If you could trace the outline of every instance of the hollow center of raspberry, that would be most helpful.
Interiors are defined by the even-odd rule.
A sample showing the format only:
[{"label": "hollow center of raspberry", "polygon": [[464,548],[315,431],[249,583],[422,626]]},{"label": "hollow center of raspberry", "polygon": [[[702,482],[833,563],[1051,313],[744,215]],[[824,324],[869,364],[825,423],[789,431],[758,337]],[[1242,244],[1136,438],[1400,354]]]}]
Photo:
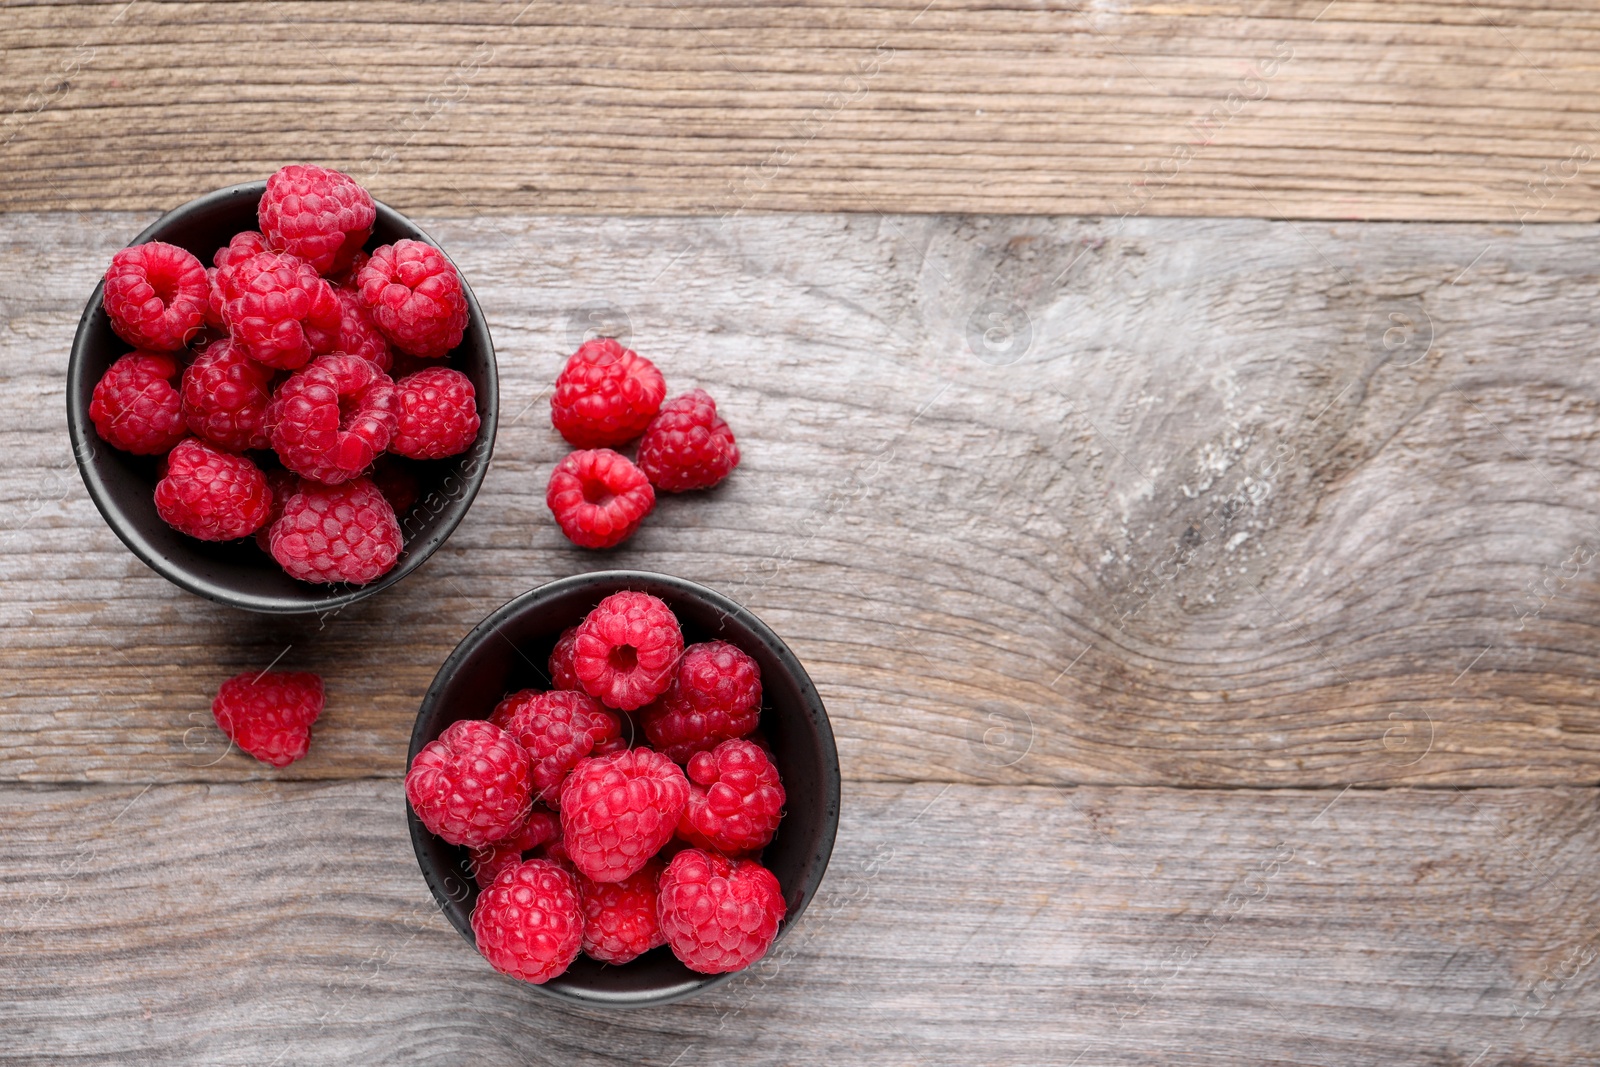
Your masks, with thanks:
[{"label": "hollow center of raspberry", "polygon": [[360,405],[358,397],[352,394],[343,394],[338,397],[339,411],[339,423],[341,431],[350,429]]},{"label": "hollow center of raspberry", "polygon": [[638,665],[638,657],[636,647],[629,645],[620,645],[612,648],[609,652],[607,657],[609,666],[614,670],[620,673],[626,673],[634,671]]},{"label": "hollow center of raspberry", "polygon": [[585,502],[599,507],[605,507],[614,499],[614,495],[603,483],[596,480],[584,480],[583,485],[583,493]]},{"label": "hollow center of raspberry", "polygon": [[169,307],[179,292],[177,279],[162,271],[152,271],[145,276],[152,289],[164,307]]}]

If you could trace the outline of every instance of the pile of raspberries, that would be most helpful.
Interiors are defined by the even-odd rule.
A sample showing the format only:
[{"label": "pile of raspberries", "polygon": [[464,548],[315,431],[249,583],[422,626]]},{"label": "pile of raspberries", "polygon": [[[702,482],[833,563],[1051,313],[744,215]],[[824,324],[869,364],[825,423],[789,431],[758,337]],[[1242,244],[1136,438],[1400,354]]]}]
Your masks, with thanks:
[{"label": "pile of raspberries", "polygon": [[[496,970],[539,985],[563,973],[581,951],[606,964],[623,964],[664,944],[692,971],[711,974],[740,970],[764,956],[787,910],[777,878],[757,858],[779,828],[785,791],[758,725],[762,689],[758,665],[733,644],[714,640],[686,646],[678,621],[663,600],[627,590],[607,597],[557,641],[548,663],[553,690],[509,693],[488,718],[457,721],[418,753],[405,778],[410,808],[432,834],[470,850],[471,870],[481,890],[470,918],[478,949]],[[630,745],[637,722],[649,744]]]},{"label": "pile of raspberries", "polygon": [[[630,537],[655,507],[657,490],[674,493],[712,488],[726,478],[741,457],[732,432],[707,393],[697,388],[664,403],[667,385],[654,363],[608,337],[583,343],[557,376],[551,400],[551,420],[562,437],[576,448],[554,468],[547,489],[547,504],[568,540],[584,548],[612,548]],[[636,462],[614,450],[638,437]]]},{"label": "pile of raspberries", "polygon": [[231,541],[252,535],[289,575],[308,582],[365,584],[388,572],[404,547],[397,515],[412,507],[418,494],[417,477],[396,459],[433,460],[460,454],[474,442],[480,426],[474,388],[464,374],[441,363],[461,340],[469,317],[466,296],[456,269],[438,248],[410,239],[364,251],[377,215],[371,195],[348,175],[316,166],[292,164],[270,176],[258,208],[259,231],[240,232],[215,252],[210,269],[186,249],[155,240],[116,253],[104,278],[104,306],[116,334],[135,349],[112,364],[93,390],[89,414],[101,439],[132,454],[164,457],[154,503],[162,519],[184,534],[206,541]]}]

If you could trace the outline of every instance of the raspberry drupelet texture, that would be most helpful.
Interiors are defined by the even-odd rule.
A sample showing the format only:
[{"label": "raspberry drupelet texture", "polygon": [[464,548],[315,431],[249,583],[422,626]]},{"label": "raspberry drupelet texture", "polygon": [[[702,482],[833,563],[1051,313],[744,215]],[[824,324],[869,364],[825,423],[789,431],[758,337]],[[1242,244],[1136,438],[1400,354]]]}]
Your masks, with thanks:
[{"label": "raspberry drupelet texture", "polygon": [[461,342],[468,319],[468,304],[457,270],[439,249],[420,241],[405,239],[375,249],[357,277],[357,288],[362,305],[396,350],[424,358],[441,358]]},{"label": "raspberry drupelet texture", "polygon": [[777,877],[754,860],[729,858],[692,847],[675,855],[660,879],[658,914],[664,934],[675,956],[688,968],[699,973],[714,974],[739,970],[762,958],[774,940],[787,909]]},{"label": "raspberry drupelet texture", "polygon": [[177,246],[157,241],[122,249],[114,255],[104,278],[103,303],[113,330],[133,347],[155,351],[175,351],[184,347],[205,323],[209,291],[205,268],[194,255]]},{"label": "raspberry drupelet texture", "polygon": [[643,713],[643,727],[650,744],[679,763],[685,763],[697,752],[708,750],[725,740],[748,735],[758,724],[762,690],[759,667],[749,655],[726,641],[708,641],[689,646],[678,663],[669,690]]},{"label": "raspberry drupelet texture", "polygon": [[366,584],[388,572],[394,565],[403,546],[402,533],[390,504],[370,479],[362,478],[334,487],[304,480],[285,503],[282,516],[270,527],[269,552],[290,576],[307,582]]},{"label": "raspberry drupelet texture", "polygon": [[418,753],[406,775],[405,792],[413,810],[429,831],[450,843],[475,848],[502,841],[523,830],[530,813],[530,770],[528,756],[504,730],[484,720],[462,720],[453,724]]},{"label": "raspberry drupelet texture", "polygon": [[389,448],[398,455],[421,460],[438,459],[456,455],[466,450],[476,438],[480,425],[473,384],[462,372],[446,367],[434,367],[406,376],[396,383],[399,395],[398,427]]},{"label": "raspberry drupelet texture", "polygon": [[308,751],[311,727],[324,709],[324,685],[318,674],[304,672],[265,672],[247,671],[222,683],[211,708],[219,728],[241,749],[261,761],[280,768],[305,756]]},{"label": "raspberry drupelet texture", "polygon": [[268,251],[256,254],[217,271],[223,299],[222,316],[234,343],[247,356],[276,369],[298,369],[317,355],[332,351],[341,325],[340,306],[332,288],[308,263],[288,253]]},{"label": "raspberry drupelet texture", "polygon": [[316,359],[279,387],[267,411],[271,443],[286,467],[302,476],[333,486],[360,476],[389,445],[397,425],[400,398],[393,382],[370,361],[342,353],[333,353]]},{"label": "raspberry drupelet texture", "polygon": [[739,449],[726,422],[717,415],[715,401],[703,390],[696,389],[667,402],[645,431],[638,449],[638,464],[658,490],[678,492],[711,488],[724,480],[739,462]]},{"label": "raspberry drupelet texture", "polygon": [[346,268],[370,235],[377,213],[371,195],[348,174],[314,165],[288,165],[269,176],[257,211],[262,232],[273,246],[300,257],[324,275]]},{"label": "raspberry drupelet texture", "polygon": [[575,640],[578,627],[573,626],[564,631],[555,644],[549,657],[548,666],[553,688],[560,690],[577,690],[582,688],[573,669],[575,653]]},{"label": "raspberry drupelet texture", "polygon": [[613,547],[630,537],[655,506],[655,494],[646,476],[631,461],[608,448],[570,452],[553,470],[547,489],[547,505],[567,538],[581,547],[599,549]]},{"label": "raspberry drupelet texture", "polygon": [[670,608],[658,598],[642,592],[622,591],[604,598],[582,621],[574,638],[574,671],[583,690],[610,707],[628,711],[644,706],[669,688],[684,648],[681,629]]},{"label": "raspberry drupelet texture", "polygon": [[240,353],[226,337],[209,344],[184,371],[181,389],[182,412],[189,430],[209,443],[233,451],[268,448],[267,409],[270,402],[274,370]]},{"label": "raspberry drupelet texture", "polygon": [[470,919],[478,949],[491,966],[505,975],[540,985],[564,972],[581,949],[583,926],[576,876],[555,862],[536,858],[506,868],[478,897]]},{"label": "raspberry drupelet texture", "polygon": [[560,796],[564,847],[572,864],[583,876],[598,882],[618,882],[641,870],[673,835],[688,799],[689,785],[681,769],[665,757],[642,747],[608,756],[583,760],[567,777]]},{"label": "raspberry drupelet texture", "polygon": [[271,491],[263,474],[249,459],[216,449],[192,437],[179,443],[169,454],[166,474],[156,485],[154,499],[157,512],[171,527],[204,541],[227,541],[247,536],[265,524],[271,505]]},{"label": "raspberry drupelet texture", "polygon": [[730,854],[759,851],[770,842],[779,825],[786,797],[777,769],[763,750],[749,741],[736,739],[722,742],[714,750],[696,753],[688,762],[687,775],[690,780],[690,796],[678,828],[678,835],[696,846]]},{"label": "raspberry drupelet texture", "polygon": [[567,441],[579,449],[619,446],[642,433],[660,408],[666,392],[664,379],[653,363],[608,337],[585,342],[569,359],[557,377],[551,403],[552,423]]},{"label": "raspberry drupelet texture", "polygon": [[526,690],[504,697],[489,719],[504,729],[525,749],[532,762],[533,793],[536,799],[553,806],[559,806],[561,787],[571,770],[598,747],[621,736],[622,724],[617,713],[603,707],[586,693],[575,691],[540,692]]},{"label": "raspberry drupelet texture", "polygon": [[657,884],[665,864],[653,859],[640,871],[619,882],[603,883],[580,877],[580,898],[584,919],[582,951],[593,959],[616,965],[627,963],[644,953],[666,943],[657,915]]},{"label": "raspberry drupelet texture", "polygon": [[206,318],[207,324],[215,328],[225,330],[226,324],[222,311],[224,300],[224,281],[231,275],[233,267],[259,253],[270,251],[262,234],[257,231],[244,231],[234,235],[228,244],[217,249],[213,256],[213,267],[207,270],[208,284],[208,304]]},{"label": "raspberry drupelet texture", "polygon": [[488,887],[502,870],[523,860],[526,854],[558,838],[561,831],[558,817],[545,809],[534,806],[522,828],[499,842],[471,849],[469,856],[473,876],[480,889]]},{"label": "raspberry drupelet texture", "polygon": [[388,342],[373,322],[354,291],[347,289],[334,289],[335,296],[339,303],[341,316],[334,350],[361,357],[373,363],[381,370],[388,372],[393,365],[393,354]]},{"label": "raspberry drupelet texture", "polygon": [[138,455],[159,455],[167,452],[186,435],[180,395],[173,383],[179,373],[179,363],[166,353],[135,351],[119,358],[103,375],[92,392],[89,415],[99,436],[113,447]]}]

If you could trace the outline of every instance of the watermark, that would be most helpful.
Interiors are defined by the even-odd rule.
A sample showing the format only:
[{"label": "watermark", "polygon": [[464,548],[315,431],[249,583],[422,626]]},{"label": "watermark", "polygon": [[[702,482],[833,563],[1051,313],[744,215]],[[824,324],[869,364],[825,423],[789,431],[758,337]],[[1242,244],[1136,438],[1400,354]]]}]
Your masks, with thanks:
[{"label": "watermark", "polygon": [[1025,308],[1015,301],[992,297],[977,305],[966,322],[966,338],[970,351],[982,361],[994,366],[1009,366],[1023,359],[1032,348],[1034,337],[1032,320]]},{"label": "watermark", "polygon": [[1385,365],[1396,368],[1412,367],[1425,359],[1433,349],[1435,330],[1432,318],[1419,300],[1410,300],[1398,309],[1390,310],[1386,315],[1374,316],[1368,323],[1368,342],[1383,358]]},{"label": "watermark", "polygon": [[1519,232],[1556,199],[1567,186],[1577,179],[1595,158],[1594,147],[1582,144],[1573,145],[1565,158],[1553,164],[1546,161],[1535,179],[1526,183],[1520,195],[1508,204],[1509,209],[1516,214]]},{"label": "watermark", "polygon": [[1595,937],[1580,944],[1569,946],[1559,960],[1543,969],[1539,978],[1518,998],[1526,1005],[1519,1015],[1518,1030],[1525,1029],[1529,1019],[1538,1016],[1564,991],[1574,984],[1600,954]]},{"label": "watermark", "polygon": [[1008,768],[1016,765],[1031,751],[1035,738],[1035,724],[1026,709],[990,706],[982,710],[982,717],[968,723],[966,742],[969,749],[980,761],[996,768]]},{"label": "watermark", "polygon": [[400,152],[407,148],[441,116],[455,107],[470,93],[472,83],[494,56],[495,48],[486,42],[480,42],[468,57],[460,61],[446,76],[440,88],[426,97],[423,102],[389,123],[382,142],[370,152],[361,165],[362,180],[369,183],[399,160]]},{"label": "watermark", "polygon": [[603,338],[614,339],[627,348],[630,344],[633,333],[631,318],[625,310],[617,305],[605,300],[588,301],[571,311],[566,324],[566,353],[574,352],[586,342]]}]

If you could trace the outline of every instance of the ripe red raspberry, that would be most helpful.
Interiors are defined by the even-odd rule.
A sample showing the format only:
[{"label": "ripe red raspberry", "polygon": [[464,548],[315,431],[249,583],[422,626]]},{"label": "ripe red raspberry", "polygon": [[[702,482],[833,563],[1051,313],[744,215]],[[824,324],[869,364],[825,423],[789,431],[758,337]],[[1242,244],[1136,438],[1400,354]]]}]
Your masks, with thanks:
[{"label": "ripe red raspberry", "polygon": [[381,370],[388,372],[393,365],[393,354],[387,340],[377,328],[353,291],[348,289],[335,289],[334,294],[340,305],[341,320],[333,350],[361,357],[373,363]]},{"label": "ripe red raspberry", "polygon": [[572,445],[582,449],[621,445],[642,433],[659,410],[666,391],[664,379],[654,364],[609,337],[586,341],[568,361],[557,377],[551,403],[552,422],[560,434]]},{"label": "ripe red raspberry", "polygon": [[226,330],[226,323],[222,313],[224,301],[224,281],[238,264],[262,252],[270,251],[262,234],[257,231],[243,231],[233,236],[228,244],[217,249],[213,256],[213,267],[208,269],[208,304],[206,318],[207,324],[221,330]]},{"label": "ripe red raspberry", "polygon": [[711,488],[722,481],[738,465],[740,453],[731,430],[717,414],[715,402],[704,390],[695,389],[666,403],[646,430],[639,446],[638,464],[658,490],[674,492]]},{"label": "ripe red raspberry", "polygon": [[272,496],[265,477],[250,459],[218,450],[192,437],[181,442],[169,454],[167,471],[154,490],[155,507],[161,518],[178,531],[205,541],[226,541],[248,536],[266,523]]},{"label": "ripe red raspberry", "polygon": [[182,411],[190,431],[218,447],[233,451],[267,448],[269,444],[266,419],[268,405],[271,399],[272,369],[245,356],[224,337],[208,345],[184,372],[181,389]]},{"label": "ripe red raspberry", "polygon": [[786,798],[777,769],[760,747],[746,740],[724,740],[714,750],[696,753],[688,762],[687,773],[690,780],[690,797],[677,831],[680,837],[699,847],[729,853],[754,852],[766,847],[777,830]]},{"label": "ripe red raspberry", "polygon": [[405,791],[412,808],[428,830],[451,844],[478,847],[498,842],[522,831],[530,811],[530,766],[527,754],[504,730],[484,720],[462,720],[451,725],[417,754],[406,776]]},{"label": "ripe red raspberry", "polygon": [[465,451],[475,440],[480,424],[472,382],[462,372],[446,367],[434,367],[407,376],[397,382],[399,397],[399,423],[390,447],[393,452],[405,457],[424,460],[445,458]]},{"label": "ripe red raspberry", "polygon": [[670,687],[679,658],[684,649],[681,628],[669,607],[662,600],[642,592],[622,591],[604,598],[582,621],[575,636],[574,671],[583,690],[611,707],[629,711],[647,704]]},{"label": "ripe red raspberry", "polygon": [[420,484],[416,476],[405,462],[392,456],[383,456],[376,462],[370,477],[391,505],[398,517],[407,513],[420,497]]},{"label": "ripe red raspberry", "polygon": [[787,908],[776,876],[752,859],[734,859],[692,848],[675,855],[659,882],[659,919],[673,954],[692,971],[711,974],[740,970],[763,957],[774,940]]},{"label": "ripe red raspberry", "polygon": [[563,632],[553,648],[548,661],[549,672],[553,688],[560,690],[578,690],[582,688],[573,667],[577,626],[573,626]]},{"label": "ripe red raspberry", "polygon": [[425,358],[442,358],[461,341],[468,319],[468,306],[461,281],[453,264],[435,247],[420,241],[404,239],[375,249],[358,276],[357,287],[361,301],[384,336],[400,351]]},{"label": "ripe red raspberry", "polygon": [[217,271],[223,298],[222,315],[234,342],[246,355],[276,369],[296,369],[306,364],[314,356],[332,351],[341,325],[340,307],[332,287],[306,262],[288,253],[262,252]]},{"label": "ripe red raspberry", "polygon": [[472,874],[480,889],[487,888],[504,868],[521,862],[526,854],[558,838],[561,831],[558,817],[549,811],[536,807],[529,814],[526,822],[521,829],[499,842],[470,849],[469,856]]},{"label": "ripe red raspberry", "polygon": [[366,584],[391,570],[403,546],[402,534],[392,508],[370,479],[360,478],[334,488],[305,480],[285,504],[282,517],[274,523],[269,534],[270,553],[291,577],[310,582]]},{"label": "ripe red raspberry", "polygon": [[681,769],[667,758],[646,748],[581,761],[567,777],[560,796],[564,846],[573,865],[585,876],[597,882],[618,882],[641,870],[672,836],[687,802],[689,785]]},{"label": "ripe red raspberry", "polygon": [[583,921],[576,877],[557,863],[537,858],[504,869],[491,886],[480,893],[470,918],[478,950],[497,972],[535,984],[542,984],[564,972],[578,954],[582,943]]},{"label": "ripe red raspberry", "polygon": [[259,760],[278,767],[283,767],[305,756],[309,748],[310,728],[324,709],[324,689],[322,679],[314,673],[296,672],[259,672],[250,671],[235,676],[222,683],[211,708],[219,729],[243,750]]},{"label": "ripe red raspberry", "polygon": [[342,353],[335,353],[320,357],[296,373],[276,391],[267,413],[271,444],[286,467],[303,476],[331,485],[343,483],[362,474],[388,446],[396,429],[399,400],[394,383],[370,361]]},{"label": "ripe red raspberry", "polygon": [[204,324],[209,292],[205,268],[193,254],[174,245],[157,241],[122,249],[115,254],[104,278],[103,303],[114,331],[134,347],[156,351],[175,351],[184,347]]},{"label": "ripe red raspberry", "polygon": [[525,749],[532,762],[532,777],[535,799],[558,807],[562,783],[574,766],[593,752],[597,746],[618,738],[622,731],[618,714],[603,707],[585,693],[573,691],[538,692],[533,690],[523,690],[503,698],[489,719],[504,729]]},{"label": "ripe red raspberry", "polygon": [[644,473],[625,457],[607,448],[571,452],[553,470],[547,489],[547,505],[568,539],[581,547],[597,549],[613,547],[630,537],[655,506],[655,494]]},{"label": "ripe red raspberry", "polygon": [[276,247],[307,260],[319,273],[328,274],[347,266],[370,235],[377,211],[370,194],[349,175],[314,165],[288,165],[270,176],[258,207],[258,218],[264,235]]},{"label": "ripe red raspberry", "polygon": [[666,943],[657,916],[657,882],[665,865],[653,859],[642,870],[619,882],[603,883],[580,877],[580,900],[584,918],[582,950],[591,958],[614,965],[623,964]]},{"label": "ripe red raspberry", "polygon": [[679,763],[685,763],[697,752],[708,750],[725,740],[748,735],[758,723],[762,690],[759,667],[749,655],[728,642],[710,641],[693,645],[685,650],[666,694],[643,713],[643,727],[650,744]]},{"label": "ripe red raspberry", "polygon": [[186,435],[179,394],[173,383],[179,372],[178,362],[167,354],[136,350],[119,358],[98,381],[92,393],[89,414],[99,436],[113,447],[138,455],[155,455],[167,452]]}]

